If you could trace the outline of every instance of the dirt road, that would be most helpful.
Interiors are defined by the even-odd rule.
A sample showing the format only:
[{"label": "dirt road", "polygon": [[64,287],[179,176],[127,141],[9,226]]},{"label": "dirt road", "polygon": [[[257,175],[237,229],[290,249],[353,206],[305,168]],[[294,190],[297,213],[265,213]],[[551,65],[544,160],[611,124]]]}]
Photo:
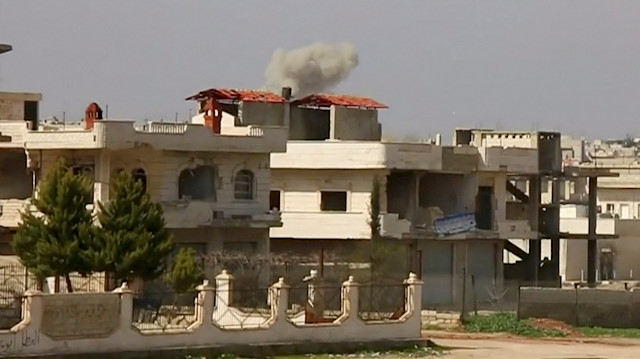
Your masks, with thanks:
[{"label": "dirt road", "polygon": [[599,343],[588,343],[577,341],[539,340],[512,338],[497,338],[433,338],[434,343],[451,349],[443,358],[450,359],[469,359],[473,358],[484,359],[517,359],[521,358],[534,359],[585,359],[589,358],[608,359],[640,359],[640,341],[620,340],[615,340]]}]

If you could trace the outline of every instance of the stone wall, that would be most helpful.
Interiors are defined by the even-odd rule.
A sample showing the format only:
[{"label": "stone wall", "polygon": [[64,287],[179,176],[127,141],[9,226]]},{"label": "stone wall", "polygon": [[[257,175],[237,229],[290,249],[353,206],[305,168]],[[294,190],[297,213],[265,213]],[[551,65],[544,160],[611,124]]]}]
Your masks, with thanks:
[{"label": "stone wall", "polygon": [[520,292],[519,305],[519,318],[548,318],[562,321],[575,326],[594,326],[616,328],[640,327],[640,291],[635,288],[628,291],[618,290],[585,289],[535,288],[522,288]]},{"label": "stone wall", "polygon": [[[24,319],[10,330],[0,331],[0,357],[18,357],[44,355],[60,355],[154,351],[166,349],[196,347],[202,348],[215,347],[222,348],[250,344],[256,346],[283,343],[299,343],[374,342],[382,340],[420,339],[420,307],[422,282],[412,273],[405,282],[405,301],[401,315],[382,320],[363,320],[359,306],[359,284],[350,277],[341,287],[341,310],[336,319],[326,322],[309,324],[297,320],[289,314],[289,287],[282,278],[268,289],[268,306],[255,318],[244,308],[234,307],[231,300],[229,275],[224,272],[216,278],[216,288],[209,286],[207,281],[197,288],[197,295],[194,302],[195,316],[188,326],[182,327],[140,329],[133,326],[134,293],[124,285],[111,293],[95,294],[74,293],[70,294],[45,294],[35,291],[26,292]],[[240,317],[244,318],[240,327],[236,326]]]}]

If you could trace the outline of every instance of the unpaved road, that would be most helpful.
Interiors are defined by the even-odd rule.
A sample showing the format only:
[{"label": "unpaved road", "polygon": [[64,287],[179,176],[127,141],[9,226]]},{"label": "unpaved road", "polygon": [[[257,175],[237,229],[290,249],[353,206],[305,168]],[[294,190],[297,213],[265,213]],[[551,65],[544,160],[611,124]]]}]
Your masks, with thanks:
[{"label": "unpaved road", "polygon": [[449,352],[442,357],[446,359],[469,359],[473,358],[484,359],[517,359],[521,358],[534,359],[585,359],[589,358],[610,359],[640,359],[640,341],[620,340],[614,340],[603,343],[588,343],[576,341],[544,340],[538,340],[514,338],[483,338],[479,339],[465,338],[432,338],[436,344],[450,348]]}]

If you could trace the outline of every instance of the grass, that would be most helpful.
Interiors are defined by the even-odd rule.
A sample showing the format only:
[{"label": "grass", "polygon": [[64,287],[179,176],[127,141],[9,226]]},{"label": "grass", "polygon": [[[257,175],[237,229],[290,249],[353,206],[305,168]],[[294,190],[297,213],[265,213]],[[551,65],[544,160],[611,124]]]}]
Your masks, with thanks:
[{"label": "grass", "polygon": [[[362,358],[421,358],[438,356],[444,353],[444,349],[436,346],[415,346],[402,349],[383,351],[359,351],[354,353],[336,354],[330,354],[326,353],[322,354],[308,354],[290,355],[276,356],[272,359],[317,359]],[[214,358],[217,359],[251,359],[247,357],[236,356],[231,354],[227,354]],[[209,358],[193,356],[188,356],[184,359],[215,359],[213,358]]]},{"label": "grass", "polygon": [[594,337],[609,337],[632,338],[640,338],[640,329],[636,328],[612,328],[590,327],[582,327],[576,329],[585,336]]},{"label": "grass", "polygon": [[467,332],[482,333],[507,333],[529,337],[563,337],[567,334],[561,330],[553,329],[544,329],[533,326],[528,320],[518,320],[514,313],[496,313],[491,315],[475,316],[471,317],[469,321],[463,325]]}]

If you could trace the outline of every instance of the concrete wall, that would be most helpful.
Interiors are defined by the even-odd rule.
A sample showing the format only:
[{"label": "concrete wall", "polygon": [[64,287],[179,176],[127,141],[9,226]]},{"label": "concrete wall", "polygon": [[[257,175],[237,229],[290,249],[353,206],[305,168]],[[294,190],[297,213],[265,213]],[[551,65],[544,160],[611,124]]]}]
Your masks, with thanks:
[{"label": "concrete wall", "polygon": [[635,288],[630,291],[623,291],[592,289],[529,288],[520,288],[519,314],[520,318],[549,318],[562,321],[575,326],[593,326],[617,328],[640,327],[640,311],[636,308],[640,308],[640,292]]},{"label": "concrete wall", "polygon": [[25,117],[24,110],[24,101],[31,101],[38,102],[42,100],[42,95],[38,93],[22,93],[4,92],[0,92],[0,121],[24,121]]},{"label": "concrete wall", "polygon": [[244,102],[239,105],[239,112],[240,124],[244,126],[248,125],[267,126],[285,126],[284,120],[285,112],[285,104],[281,103]]},{"label": "concrete wall", "polygon": [[[255,345],[275,343],[373,341],[385,339],[420,339],[421,312],[420,308],[422,283],[413,274],[407,281],[404,313],[399,319],[380,322],[366,322],[359,318],[358,284],[351,278],[343,284],[341,303],[343,313],[332,323],[308,324],[296,322],[288,316],[289,287],[281,280],[269,288],[270,306],[270,315],[261,318],[256,324],[252,324],[251,316],[232,306],[229,281],[217,280],[217,291],[206,282],[198,288],[199,293],[195,302],[195,321],[186,328],[137,329],[132,326],[133,292],[125,287],[117,289],[114,293],[96,294],[86,294],[82,293],[47,295],[37,292],[28,292],[25,307],[25,319],[10,330],[0,332],[0,355],[7,357],[44,354],[74,354],[109,353],[193,347],[209,347],[251,343]],[[245,323],[239,328],[233,324],[241,320]]]},{"label": "concrete wall", "polygon": [[330,138],[337,140],[362,140],[379,141],[381,138],[381,126],[378,121],[377,114],[377,110],[373,109],[365,109],[349,108],[333,105],[331,108],[331,133]]}]

